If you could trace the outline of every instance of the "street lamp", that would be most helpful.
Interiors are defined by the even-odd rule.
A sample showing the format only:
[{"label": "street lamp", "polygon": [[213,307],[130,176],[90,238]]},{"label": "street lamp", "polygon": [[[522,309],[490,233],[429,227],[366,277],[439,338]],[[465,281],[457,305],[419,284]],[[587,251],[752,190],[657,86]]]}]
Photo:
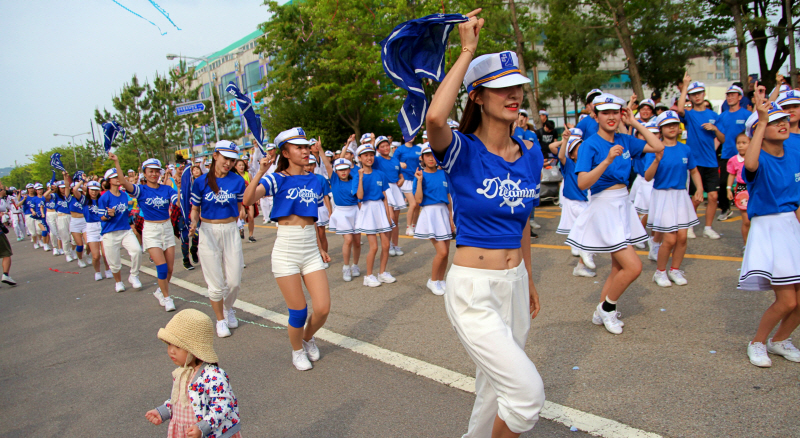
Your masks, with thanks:
[{"label": "street lamp", "polygon": [[73,135],[69,135],[59,134],[54,133],[53,136],[60,136],[71,137],[72,141],[72,147],[74,158],[76,164],[76,168],[78,166],[76,154],[75,149],[75,142],[74,138],[78,136],[92,134],[89,132],[85,132],[87,133],[82,133]]},{"label": "street lamp", "polygon": [[[199,60],[204,61],[209,68],[209,81],[212,86],[210,87],[212,102],[212,109],[214,121],[215,131],[215,138],[216,142],[219,142],[217,117],[215,108],[216,104],[213,92],[214,90],[214,84],[211,78],[210,67],[210,62],[208,58],[204,57],[192,57],[180,55],[180,57],[188,59]],[[169,61],[179,57],[179,55],[171,54],[167,54],[166,57]]]}]

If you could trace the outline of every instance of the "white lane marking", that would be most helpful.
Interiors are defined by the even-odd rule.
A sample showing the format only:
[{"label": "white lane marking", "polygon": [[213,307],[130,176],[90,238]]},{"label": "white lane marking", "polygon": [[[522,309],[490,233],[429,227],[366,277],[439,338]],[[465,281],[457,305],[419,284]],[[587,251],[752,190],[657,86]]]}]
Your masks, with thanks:
[{"label": "white lane marking", "polygon": [[[475,378],[398,353],[369,343],[345,336],[322,328],[314,336],[319,339],[415,374],[470,393],[475,393]],[[608,438],[661,438],[660,435],[631,427],[622,423],[555,403],[547,400],[540,414],[540,417],[563,424],[568,427],[574,427],[591,435]],[[233,307],[280,325],[288,326],[288,316],[264,308],[238,299]],[[207,289],[185,280],[173,277],[170,282],[175,285],[208,298]],[[140,271],[156,278],[156,270],[141,266]],[[122,259],[123,264],[130,267],[130,261]]]}]

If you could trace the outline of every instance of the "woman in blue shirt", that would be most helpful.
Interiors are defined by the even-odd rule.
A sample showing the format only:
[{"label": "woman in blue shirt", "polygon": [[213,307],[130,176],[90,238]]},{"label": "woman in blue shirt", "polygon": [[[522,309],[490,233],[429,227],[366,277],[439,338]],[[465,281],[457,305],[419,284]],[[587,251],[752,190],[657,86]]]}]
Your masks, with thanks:
[{"label": "woman in blue shirt", "polygon": [[70,207],[69,205],[72,197],[69,191],[72,181],[71,176],[65,172],[64,179],[57,183],[57,190],[54,195],[55,199],[55,205],[57,213],[57,231],[66,257],[66,261],[70,262],[76,259],[77,255],[73,251],[72,241],[69,228],[71,221]]},{"label": "woman in blue shirt", "polygon": [[98,202],[98,208],[104,213],[101,217],[101,232],[104,252],[115,281],[115,292],[122,292],[126,290],[120,274],[121,264],[120,256],[122,248],[125,248],[131,258],[131,266],[128,281],[134,288],[141,289],[142,285],[138,277],[141,260],[142,249],[128,221],[128,195],[120,190],[122,177],[116,168],[107,169],[104,177],[107,187],[107,191],[103,193]]},{"label": "woman in blue shirt", "polygon": [[[329,230],[343,237],[342,253],[343,257],[343,280],[349,282],[354,277],[360,276],[360,271],[358,265],[361,249],[361,234],[356,231],[356,219],[359,209],[359,200],[352,192],[352,182],[354,178],[351,174],[352,164],[350,160],[344,158],[340,158],[334,161],[333,169],[336,173],[331,179],[331,191],[334,200],[335,206],[330,218]],[[351,250],[354,264],[350,265]]]},{"label": "woman in blue shirt", "polygon": [[[235,173],[234,166],[239,156],[239,147],[226,139],[216,143],[208,172],[196,179],[192,185],[190,199],[192,206],[189,233],[190,237],[199,231],[198,253],[204,277],[208,286],[209,298],[217,320],[216,329],[218,337],[227,337],[231,335],[230,329],[239,327],[233,308],[241,285],[241,277],[244,265],[241,243],[236,220],[246,218],[246,211],[243,204],[243,197],[246,185],[243,177]],[[198,223],[202,219],[202,224],[198,227]]]},{"label": "woman in blue shirt", "polygon": [[103,279],[103,272],[100,267],[100,263],[101,255],[105,266],[105,278],[113,278],[113,273],[109,270],[108,262],[102,249],[101,218],[104,213],[98,205],[101,194],[101,187],[99,183],[95,181],[86,182],[82,180],[77,182],[77,188],[80,192],[84,187],[89,191],[84,200],[84,215],[86,223],[84,238],[86,245],[91,249],[92,264],[95,271],[95,280],[99,281]]},{"label": "woman in blue shirt", "polygon": [[[591,201],[588,207],[578,216],[566,242],[584,251],[610,253],[612,258],[612,270],[603,287],[600,298],[601,302],[597,305],[592,318],[593,323],[604,326],[611,334],[622,334],[622,326],[617,316],[616,303],[626,289],[641,273],[642,264],[632,245],[646,241],[648,237],[634,208],[629,201],[627,186],[632,168],[632,159],[637,158],[646,152],[658,152],[663,150],[663,144],[656,136],[633,117],[629,109],[623,107],[626,101],[609,94],[601,94],[594,98],[593,105],[599,127],[596,134],[583,142],[576,163],[578,188],[582,190],[591,188]],[[637,129],[646,140],[640,140],[626,134],[616,133],[622,123]]]},{"label": "woman in blue shirt", "polygon": [[74,181],[71,185],[71,195],[69,199],[70,220],[69,231],[76,244],[75,251],[78,261],[78,266],[82,268],[88,265],[83,261],[84,235],[86,224],[83,211],[85,202],[84,195],[81,188],[76,184],[81,180],[79,176],[78,181]]},{"label": "woman in blue shirt", "polygon": [[427,282],[428,289],[435,295],[439,296],[444,295],[446,289],[445,274],[449,253],[449,246],[455,227],[452,220],[452,212],[448,184],[444,170],[438,169],[438,165],[430,147],[426,146],[422,150],[421,156],[425,168],[417,170],[413,184],[413,189],[417,203],[420,207],[420,212],[415,231],[414,237],[418,239],[429,239],[432,243],[436,252],[432,264],[431,278]]},{"label": "woman in blue shirt", "polygon": [[56,198],[55,193],[58,192],[58,181],[51,181],[44,194],[46,214],[46,222],[48,226],[50,240],[54,256],[63,255],[62,244],[59,236],[57,224],[58,214],[56,207]]},{"label": "woman in blue shirt", "polygon": [[[749,117],[746,123],[746,132],[751,139],[745,158],[745,166],[742,172],[749,194],[747,209],[748,215],[751,219],[751,226],[740,272],[739,289],[762,291],[773,290],[776,298],[774,303],[764,312],[755,335],[748,347],[747,352],[751,363],[760,367],[771,367],[771,361],[767,353],[777,354],[793,362],[800,362],[800,352],[791,342],[790,337],[800,323],[800,222],[800,148],[784,147],[790,133],[789,115],[777,105],[765,100],[763,85],[755,92],[755,106],[757,111]],[[768,340],[769,334],[778,326],[772,338]]]},{"label": "woman in blue shirt", "polygon": [[[162,179],[161,174],[162,168],[161,163],[158,159],[152,158],[144,161],[142,168],[147,184],[134,184],[123,178],[121,182],[127,194],[137,200],[144,222],[142,230],[142,241],[144,250],[148,252],[156,268],[158,287],[153,294],[160,304],[167,311],[175,311],[174,300],[169,295],[169,282],[172,276],[175,253],[175,243],[174,232],[170,218],[170,208],[178,208],[177,204],[178,198],[177,191],[169,185],[161,184]],[[118,174],[122,172],[119,162],[116,156],[110,153],[108,157],[115,161]]]},{"label": "woman in blue shirt", "polygon": [[[512,51],[483,55],[473,59],[484,20],[475,18],[480,9],[467,14],[469,21],[459,25],[462,51],[435,93],[426,117],[426,126],[431,148],[447,177],[457,230],[455,255],[446,280],[445,304],[448,316],[459,338],[476,365],[476,398],[466,437],[515,436],[533,428],[544,403],[543,383],[534,365],[524,350],[531,319],[539,313],[538,295],[531,276],[530,227],[528,219],[532,209],[538,202],[543,157],[540,149],[533,147],[533,143],[512,137],[512,129],[523,101],[522,85],[531,81],[520,72],[516,54]],[[463,82],[468,92],[468,99],[457,131],[452,131],[446,122],[457,100]]]},{"label": "woman in blue shirt", "polygon": [[[388,189],[385,191],[388,204],[392,208],[391,213],[391,219],[395,224],[399,223],[400,210],[406,207],[406,204],[403,193],[399,187],[404,185],[405,180],[402,173],[401,164],[398,158],[390,156],[391,148],[390,142],[386,136],[379,136],[375,141],[376,156],[373,167],[386,175],[388,182]],[[405,254],[399,246],[399,227],[395,226],[391,232],[391,241],[389,251],[389,256],[400,256]]]},{"label": "woman in blue shirt", "polygon": [[[264,196],[273,196],[271,219],[279,224],[271,259],[273,273],[288,307],[289,317],[288,335],[292,350],[292,363],[298,371],[312,369],[312,361],[320,360],[320,354],[313,335],[324,325],[330,310],[330,290],[323,264],[330,261],[330,257],[321,247],[315,224],[321,202],[322,186],[316,174],[304,171],[310,156],[310,144],[301,128],[293,128],[280,133],[275,139],[279,152],[275,173],[266,174],[274,161],[273,157],[265,157],[260,162],[260,167],[253,180],[260,183],[248,185],[244,199],[246,204],[251,205]],[[302,285],[303,281],[311,297],[313,312],[310,318]]]}]

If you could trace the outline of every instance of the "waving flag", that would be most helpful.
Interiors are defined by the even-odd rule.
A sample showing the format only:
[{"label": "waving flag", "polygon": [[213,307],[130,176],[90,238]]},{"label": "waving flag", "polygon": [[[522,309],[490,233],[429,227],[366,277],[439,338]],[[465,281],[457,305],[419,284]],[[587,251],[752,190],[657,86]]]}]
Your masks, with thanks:
[{"label": "waving flag", "polygon": [[55,183],[56,179],[56,174],[55,170],[53,170],[51,179],[48,184],[48,187],[53,185]]},{"label": "waving flag", "polygon": [[77,171],[76,171],[72,178],[73,181],[77,182],[82,180],[85,174],[84,171],[80,170],[79,170]]},{"label": "waving flag", "polygon": [[50,164],[53,169],[62,171],[66,171],[66,170],[61,160],[61,154],[57,152],[51,155],[50,160]]},{"label": "waving flag", "polygon": [[244,117],[250,130],[254,136],[256,144],[262,155],[266,155],[263,146],[263,134],[260,116],[255,113],[250,98],[239,90],[235,83],[231,81],[226,87],[226,91],[235,97],[241,113]]},{"label": "waving flag", "polygon": [[104,134],[104,148],[106,152],[109,152],[116,137],[121,133],[123,137],[123,143],[126,137],[126,132],[124,128],[119,125],[115,120],[110,122],[105,122],[102,126]]},{"label": "waving flag", "polygon": [[398,116],[398,120],[405,141],[409,141],[421,129],[428,107],[428,103],[422,87],[422,79],[427,78],[440,82],[444,77],[444,57],[449,34],[458,23],[466,22],[468,18],[461,14],[434,14],[422,18],[408,21],[397,26],[388,37],[381,41],[381,58],[385,72],[396,85],[409,93]]},{"label": "waving flag", "polygon": [[188,225],[191,223],[190,214],[192,206],[190,202],[192,183],[193,185],[193,179],[191,169],[191,164],[184,167],[181,177],[180,198],[180,206],[184,221]]}]

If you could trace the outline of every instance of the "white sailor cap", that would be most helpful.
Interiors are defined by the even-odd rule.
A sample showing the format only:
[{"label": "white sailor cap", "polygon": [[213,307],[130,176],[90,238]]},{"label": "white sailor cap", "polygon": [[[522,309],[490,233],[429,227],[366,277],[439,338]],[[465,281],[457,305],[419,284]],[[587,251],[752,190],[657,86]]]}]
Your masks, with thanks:
[{"label": "white sailor cap", "polygon": [[104,179],[108,180],[112,178],[118,177],[118,175],[116,169],[117,168],[111,168],[106,171],[104,175]]},{"label": "white sailor cap", "polygon": [[680,119],[678,113],[672,110],[668,110],[659,115],[656,119],[655,122],[659,128],[666,125],[676,123],[680,123]]},{"label": "white sailor cap", "polygon": [[337,155],[341,154],[341,150],[336,150],[335,153],[335,155]]},{"label": "white sailor cap", "polygon": [[603,91],[599,89],[592,89],[591,91],[587,93],[585,102],[586,101],[588,103],[593,101],[594,98],[598,95],[603,94]]},{"label": "white sailor cap", "polygon": [[309,140],[309,144],[313,144],[317,142],[317,139],[313,138],[312,138],[310,139]]},{"label": "white sailor cap", "polygon": [[646,105],[650,107],[651,109],[655,109],[655,104],[653,100],[648,98],[649,99],[645,99],[640,102],[639,107]]},{"label": "white sailor cap", "polygon": [[602,93],[594,98],[592,102],[596,111],[611,110],[618,110],[626,104],[624,100],[614,95],[606,93]]},{"label": "white sailor cap", "polygon": [[660,133],[660,129],[658,124],[657,123],[656,119],[652,119],[643,125],[652,133],[656,134]]},{"label": "white sailor cap", "polygon": [[421,154],[422,155],[428,153],[432,153],[432,150],[429,144],[430,143],[425,143],[422,145]]},{"label": "white sailor cap", "polygon": [[549,113],[545,110],[539,110],[539,114],[542,115],[549,116]]},{"label": "white sailor cap", "polygon": [[152,168],[157,169],[161,169],[161,161],[155,158],[151,158],[146,160],[145,160],[142,165],[142,169]]},{"label": "white sailor cap", "polygon": [[427,139],[428,137],[426,129],[425,131],[423,131],[422,137],[423,139]]},{"label": "white sailor cap", "polygon": [[196,163],[203,163],[203,158],[201,157],[197,157],[195,160]]},{"label": "white sailor cap", "polygon": [[800,92],[793,90],[788,91],[780,94],[776,102],[782,107],[784,105],[791,105],[800,104]]},{"label": "white sailor cap", "polygon": [[370,133],[365,133],[361,136],[360,140],[360,144],[361,142],[362,144],[370,141],[372,137],[371,137]]},{"label": "white sailor cap", "polygon": [[357,150],[356,155],[359,156],[365,153],[370,152],[374,153],[375,151],[374,147],[370,144],[364,144],[360,146],[359,146]]},{"label": "white sailor cap", "polygon": [[273,143],[268,143],[266,147],[266,150],[270,150],[275,149],[278,147]]},{"label": "white sailor cap", "polygon": [[470,64],[463,81],[468,93],[479,87],[494,88],[502,88],[531,83],[530,79],[522,74],[519,65],[519,61],[516,53],[509,51],[482,55],[473,60]]},{"label": "white sailor cap", "polygon": [[26,184],[26,189],[34,188],[34,184],[33,183],[30,183]]},{"label": "white sailor cap", "polygon": [[745,94],[744,93],[741,87],[735,85],[731,85],[726,92],[726,94],[733,93],[738,93],[738,94],[743,96]]},{"label": "white sailor cap", "polygon": [[215,152],[219,153],[226,158],[239,159],[239,147],[234,143],[230,141],[226,140],[221,140],[215,144]]},{"label": "white sailor cap", "polygon": [[655,109],[663,108],[664,110],[669,109],[669,106],[665,103],[663,101],[658,103],[657,103],[654,108]]},{"label": "white sailor cap", "polygon": [[174,164],[170,164],[166,167],[168,167],[168,169],[175,169],[175,165]]},{"label": "white sailor cap", "polygon": [[87,186],[89,190],[101,190],[101,187],[99,182],[95,181],[91,181],[87,183]]},{"label": "white sailor cap", "polygon": [[401,144],[401,143],[397,141],[393,141],[391,145],[392,148],[396,148],[400,146]]},{"label": "white sailor cap", "polygon": [[578,137],[572,137],[568,139],[567,146],[567,154],[570,154],[575,147],[582,142],[582,138]]},{"label": "white sailor cap", "polygon": [[334,169],[337,170],[349,169],[352,167],[352,163],[348,160],[343,158],[339,158],[334,161]]},{"label": "white sailor cap", "polygon": [[[449,126],[451,130],[457,130],[460,124],[458,122],[451,120],[448,122],[448,126]],[[398,141],[398,145],[399,147],[399,143]]]},{"label": "white sailor cap", "polygon": [[313,154],[310,154],[308,158],[308,164],[315,164],[318,162]]},{"label": "white sailor cap", "polygon": [[[784,93],[790,91],[791,91],[791,87],[789,85],[785,84],[781,84],[778,88],[779,88],[779,93]],[[776,90],[774,88],[770,94]]]},{"label": "white sailor cap", "polygon": [[581,129],[577,128],[570,128],[569,130],[570,134],[570,137],[577,137],[582,138],[583,134],[583,132]]},{"label": "white sailor cap", "polygon": [[[772,122],[781,119],[791,117],[788,113],[784,112],[780,106],[774,102],[770,102],[770,109],[768,110],[769,122]],[[745,126],[745,132],[748,137],[752,138],[755,129],[759,121],[758,112],[753,112],[746,121]]]},{"label": "white sailor cap", "polygon": [[578,119],[579,122],[585,118],[589,116],[586,114],[581,114]]},{"label": "white sailor cap", "polygon": [[687,94],[692,94],[700,92],[705,91],[705,86],[703,82],[696,81],[691,83],[690,83],[688,87]]},{"label": "white sailor cap", "polygon": [[132,169],[130,169],[126,172],[129,173],[134,173],[136,172]]},{"label": "white sailor cap", "polygon": [[329,151],[325,151],[325,156],[330,157],[334,156],[334,153],[332,151],[328,150]]},{"label": "white sailor cap", "polygon": [[376,149],[382,142],[389,142],[388,138],[385,136],[378,136],[376,139],[375,144]]},{"label": "white sailor cap", "polygon": [[43,189],[43,185],[41,183],[37,183],[35,184],[34,185],[34,189],[38,190]]},{"label": "white sailor cap", "polygon": [[66,186],[65,181],[63,180],[58,180],[60,181],[56,181],[55,184],[58,188],[65,188]]},{"label": "white sailor cap", "polygon": [[278,148],[282,148],[284,144],[289,143],[299,145],[309,145],[312,143],[306,139],[306,135],[303,129],[299,127],[297,127],[281,132],[274,140]]},{"label": "white sailor cap", "polygon": [[528,114],[526,110],[519,110],[519,114],[524,116],[527,117],[528,117]]}]

